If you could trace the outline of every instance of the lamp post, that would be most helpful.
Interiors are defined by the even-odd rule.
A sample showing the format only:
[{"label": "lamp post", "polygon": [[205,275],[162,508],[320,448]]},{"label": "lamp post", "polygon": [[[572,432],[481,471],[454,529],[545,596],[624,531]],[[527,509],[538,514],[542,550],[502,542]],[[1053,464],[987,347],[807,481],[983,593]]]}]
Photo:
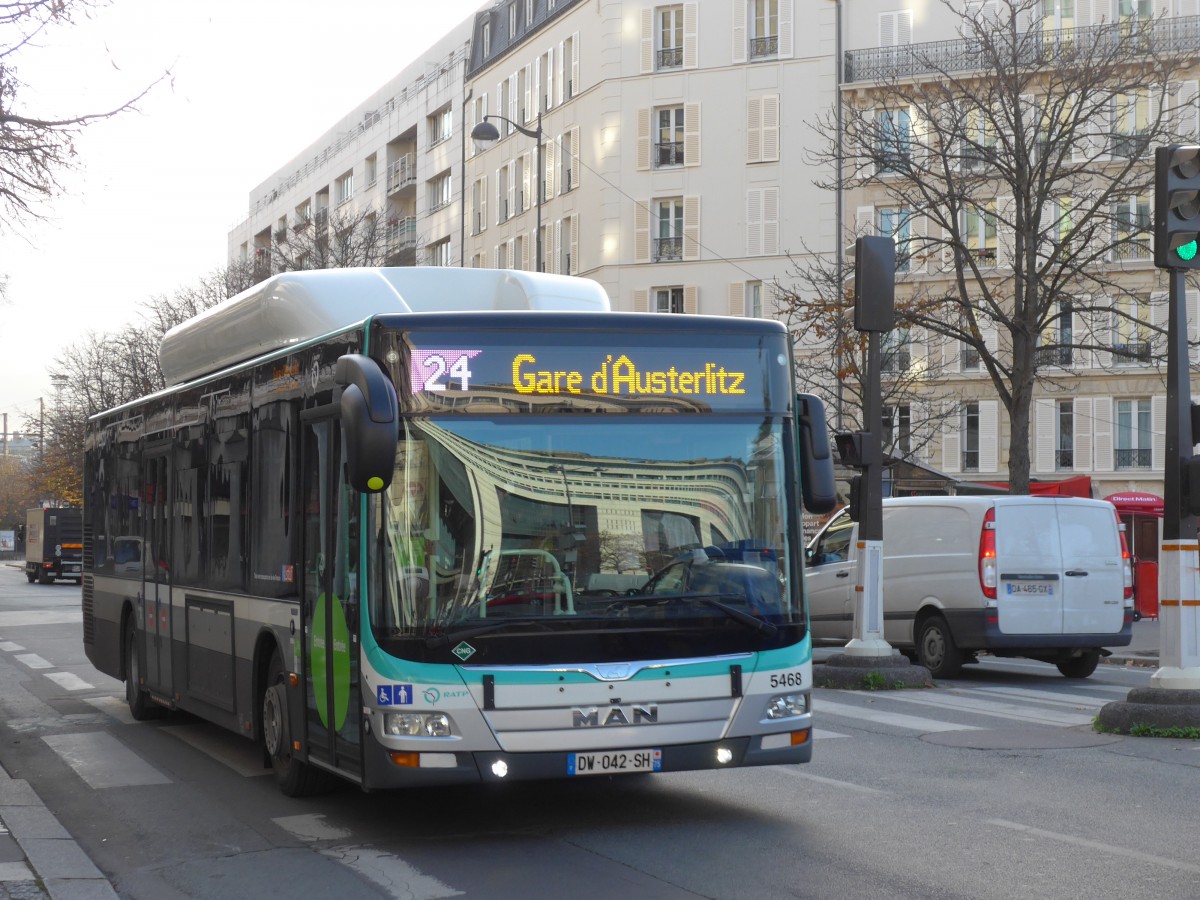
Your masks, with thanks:
[{"label": "lamp post", "polygon": [[507,123],[520,133],[536,140],[535,176],[536,192],[536,236],[535,241],[536,271],[544,272],[543,263],[542,213],[543,193],[542,183],[543,175],[542,144],[544,137],[542,126],[542,115],[539,111],[535,130],[528,129],[505,117],[497,115],[484,116],[483,120],[473,127],[471,136],[479,150],[487,150],[500,139],[499,129],[492,123],[492,119]]}]

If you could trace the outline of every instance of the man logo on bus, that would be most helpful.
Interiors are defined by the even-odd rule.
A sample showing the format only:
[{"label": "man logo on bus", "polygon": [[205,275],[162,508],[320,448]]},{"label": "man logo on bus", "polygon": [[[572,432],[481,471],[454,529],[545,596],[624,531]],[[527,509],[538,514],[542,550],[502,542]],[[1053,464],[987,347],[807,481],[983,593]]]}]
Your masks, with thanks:
[{"label": "man logo on bus", "polygon": [[574,728],[654,724],[658,723],[658,706],[653,704],[648,706],[632,705],[627,710],[620,707],[610,707],[603,717],[600,716],[600,709],[596,707],[572,709]]}]

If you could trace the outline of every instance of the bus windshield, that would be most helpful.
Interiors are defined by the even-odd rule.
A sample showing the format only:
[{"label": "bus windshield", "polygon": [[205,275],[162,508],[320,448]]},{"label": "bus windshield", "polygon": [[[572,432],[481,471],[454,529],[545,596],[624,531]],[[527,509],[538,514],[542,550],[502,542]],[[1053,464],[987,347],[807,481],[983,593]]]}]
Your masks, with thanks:
[{"label": "bus windshield", "polygon": [[[757,649],[799,639],[804,619],[798,591],[791,588],[790,529],[784,458],[784,419],[764,414],[697,417],[670,415],[580,416],[445,416],[404,420],[393,484],[373,501],[371,624],[376,641],[390,652],[411,658],[444,660],[452,649],[461,660],[488,645],[488,661],[549,662],[570,654],[570,642],[586,640],[589,658],[637,653],[646,658],[649,639],[663,644],[656,657]],[[613,636],[637,634],[636,646]]]}]

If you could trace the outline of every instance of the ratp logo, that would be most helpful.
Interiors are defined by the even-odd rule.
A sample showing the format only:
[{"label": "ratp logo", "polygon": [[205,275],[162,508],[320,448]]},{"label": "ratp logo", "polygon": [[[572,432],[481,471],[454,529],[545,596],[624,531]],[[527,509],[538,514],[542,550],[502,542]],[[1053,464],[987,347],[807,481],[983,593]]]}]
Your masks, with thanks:
[{"label": "ratp logo", "polygon": [[423,696],[426,702],[432,705],[437,703],[441,696],[440,691],[435,688],[429,688],[423,691]]}]

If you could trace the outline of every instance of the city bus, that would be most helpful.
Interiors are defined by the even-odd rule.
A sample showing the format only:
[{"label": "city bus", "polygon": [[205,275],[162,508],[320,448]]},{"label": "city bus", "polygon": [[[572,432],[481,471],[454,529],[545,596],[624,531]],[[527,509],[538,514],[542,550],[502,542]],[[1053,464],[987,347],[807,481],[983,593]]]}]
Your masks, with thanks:
[{"label": "city bus", "polygon": [[159,352],[167,389],[90,418],[85,471],[83,639],[95,668],[122,681],[135,720],[182,709],[256,741],[286,795],[312,794],[340,776],[364,789],[804,763],[811,758],[811,646],[803,598],[801,511],[828,512],[835,502],[832,462],[821,403],[794,391],[789,334],[781,324],[764,320],[614,312],[599,284],[583,278],[502,270],[409,267],[279,274],[166,333]]}]

